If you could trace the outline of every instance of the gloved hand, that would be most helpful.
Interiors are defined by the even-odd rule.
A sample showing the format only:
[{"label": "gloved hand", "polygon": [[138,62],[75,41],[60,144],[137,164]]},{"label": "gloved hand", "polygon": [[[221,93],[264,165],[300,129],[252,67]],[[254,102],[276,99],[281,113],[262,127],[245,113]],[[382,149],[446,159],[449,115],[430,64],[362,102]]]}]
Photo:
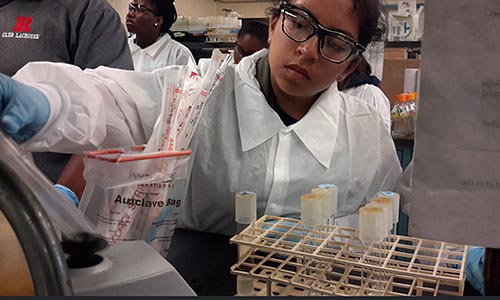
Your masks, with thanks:
[{"label": "gloved hand", "polygon": [[7,135],[11,137],[18,143],[22,143],[28,140],[41,130],[49,118],[50,108],[48,100],[44,94],[37,89],[23,84],[7,76],[0,74],[0,127]]},{"label": "gloved hand", "polygon": [[67,199],[71,202],[77,207],[78,207],[79,203],[78,197],[76,195],[72,190],[63,185],[59,184],[55,184],[54,186],[63,197]]},{"label": "gloved hand", "polygon": [[466,280],[478,291],[484,296],[484,289],[483,266],[483,259],[485,251],[484,247],[471,247],[467,249],[466,272]]}]

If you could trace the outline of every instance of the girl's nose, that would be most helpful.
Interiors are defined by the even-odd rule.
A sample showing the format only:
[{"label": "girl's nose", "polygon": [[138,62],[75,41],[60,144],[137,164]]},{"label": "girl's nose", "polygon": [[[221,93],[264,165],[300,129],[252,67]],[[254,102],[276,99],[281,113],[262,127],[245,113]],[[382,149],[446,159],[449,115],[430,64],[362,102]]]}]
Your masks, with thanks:
[{"label": "girl's nose", "polygon": [[319,56],[318,47],[319,39],[318,35],[311,38],[311,39],[306,41],[299,44],[297,48],[298,53],[305,59],[308,60],[317,60]]}]

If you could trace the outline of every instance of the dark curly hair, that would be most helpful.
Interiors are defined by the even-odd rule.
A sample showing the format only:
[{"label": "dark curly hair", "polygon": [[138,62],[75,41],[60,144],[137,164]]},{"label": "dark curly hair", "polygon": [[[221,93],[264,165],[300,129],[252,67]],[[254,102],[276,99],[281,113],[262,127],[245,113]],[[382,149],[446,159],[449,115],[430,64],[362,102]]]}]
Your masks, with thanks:
[{"label": "dark curly hair", "polygon": [[160,33],[168,33],[172,35],[170,29],[177,19],[177,12],[175,6],[175,0],[150,0],[153,5],[155,10],[159,15],[163,17],[163,22],[160,28]]},{"label": "dark curly hair", "polygon": [[[372,41],[381,40],[385,33],[387,26],[387,15],[385,9],[380,0],[352,0],[353,4],[353,9],[357,14],[359,21],[359,35],[358,42],[365,47]],[[267,14],[271,17],[279,17],[281,12],[279,6],[284,0],[273,0],[274,6],[267,10]],[[289,0],[288,2],[293,2]]]},{"label": "dark curly hair", "polygon": [[268,38],[268,25],[255,21],[250,21],[242,24],[244,25],[242,26],[238,33],[238,38],[239,38],[247,34],[252,36],[256,38],[258,40],[265,44],[267,44]]}]

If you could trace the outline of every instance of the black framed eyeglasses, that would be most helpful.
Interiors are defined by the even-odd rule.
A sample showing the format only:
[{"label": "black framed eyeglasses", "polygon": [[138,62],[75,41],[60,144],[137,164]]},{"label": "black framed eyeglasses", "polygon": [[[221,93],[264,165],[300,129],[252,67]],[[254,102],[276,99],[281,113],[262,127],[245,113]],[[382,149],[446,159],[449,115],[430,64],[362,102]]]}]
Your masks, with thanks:
[{"label": "black framed eyeglasses", "polygon": [[153,15],[157,16],[157,13],[153,10],[142,4],[139,4],[129,3],[128,8],[129,11],[135,11],[133,12],[143,13],[147,11],[151,12]]},{"label": "black framed eyeglasses", "polygon": [[339,64],[344,62],[354,55],[358,55],[365,51],[365,47],[349,36],[341,32],[329,29],[319,23],[316,18],[304,10],[285,1],[280,4],[282,16],[282,30],[285,35],[292,40],[299,43],[305,42],[317,35],[319,39],[318,46],[318,51],[323,58],[335,64]]}]

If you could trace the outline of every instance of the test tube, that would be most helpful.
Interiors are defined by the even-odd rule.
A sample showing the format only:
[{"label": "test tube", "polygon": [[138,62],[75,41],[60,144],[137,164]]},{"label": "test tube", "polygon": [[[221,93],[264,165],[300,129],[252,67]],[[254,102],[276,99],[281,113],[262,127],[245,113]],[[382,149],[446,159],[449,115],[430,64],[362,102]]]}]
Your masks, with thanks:
[{"label": "test tube", "polygon": [[389,198],[392,199],[393,203],[393,227],[392,232],[393,234],[397,234],[397,227],[399,220],[400,199],[400,195],[397,193],[390,191],[382,191],[377,194],[377,197],[385,198]]},{"label": "test tube", "polygon": [[255,222],[257,218],[257,208],[256,193],[247,191],[244,191],[236,193],[235,198],[235,220],[237,224],[237,232],[240,233],[247,227]]},{"label": "test tube", "polygon": [[[239,235],[244,230],[251,225],[249,235],[254,237],[253,225],[257,217],[257,213],[256,194],[253,192],[244,191],[236,193],[235,198],[235,220],[237,224],[237,231]],[[237,291],[239,296],[250,296],[253,294],[254,286],[254,282],[253,278],[239,275],[237,278]],[[248,246],[238,245],[238,260],[241,261],[251,253],[252,248]],[[253,264],[250,254],[250,260],[248,263]]]},{"label": "test tube", "polygon": [[320,224],[323,216],[322,207],[323,209],[323,203],[321,195],[317,194],[306,194],[301,196],[301,221],[303,225],[307,228],[312,230],[316,226]]},{"label": "test tube", "polygon": [[390,232],[391,232],[393,224],[393,203],[392,199],[388,198],[375,197],[370,200],[370,203],[373,203],[379,205],[383,207],[385,212],[386,212],[386,227],[387,225],[386,238]]},{"label": "test tube", "polygon": [[[367,206],[359,208],[359,239],[361,240],[363,247],[363,258],[366,263],[372,262],[369,259],[372,250],[376,259],[372,261],[375,263],[379,262],[379,252],[376,248],[376,245],[383,241],[387,226],[383,208],[374,206]],[[381,295],[383,290],[383,277],[381,272],[363,267],[361,277],[361,284],[360,295]]]},{"label": "test tube", "polygon": [[328,224],[328,221],[330,217],[331,207],[331,197],[332,191],[329,189],[324,189],[317,187],[319,188],[314,188],[311,190],[311,194],[316,194],[320,196],[321,197],[322,205],[322,218],[321,222],[324,224]]},{"label": "test tube", "polygon": [[330,215],[328,221],[328,225],[335,225],[335,220],[337,216],[338,187],[334,184],[320,184],[318,187],[322,189],[326,189],[330,191],[331,193],[331,197],[330,201],[331,203],[329,207],[330,207]]}]

